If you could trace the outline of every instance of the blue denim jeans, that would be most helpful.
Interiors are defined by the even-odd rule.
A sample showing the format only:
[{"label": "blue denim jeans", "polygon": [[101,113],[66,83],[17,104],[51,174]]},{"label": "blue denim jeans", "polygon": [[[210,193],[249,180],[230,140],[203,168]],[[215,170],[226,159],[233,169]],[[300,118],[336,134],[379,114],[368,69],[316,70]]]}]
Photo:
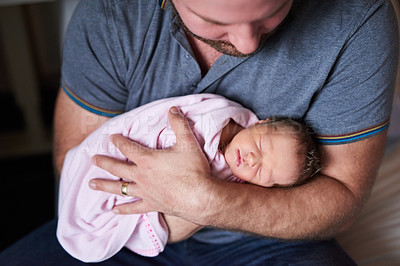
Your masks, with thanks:
[{"label": "blue denim jeans", "polygon": [[[174,244],[168,244],[165,249],[159,256],[151,258],[139,256],[125,248],[108,260],[97,264],[100,265],[205,265],[338,265],[342,266],[355,264],[351,259],[338,245],[334,240],[305,242],[301,241],[280,241],[249,236],[228,244],[207,244],[191,239]],[[58,266],[65,265],[84,265],[84,263],[75,259],[65,252],[59,244],[55,234],[57,221],[53,220],[38,229],[0,253],[0,265],[54,265]]]}]

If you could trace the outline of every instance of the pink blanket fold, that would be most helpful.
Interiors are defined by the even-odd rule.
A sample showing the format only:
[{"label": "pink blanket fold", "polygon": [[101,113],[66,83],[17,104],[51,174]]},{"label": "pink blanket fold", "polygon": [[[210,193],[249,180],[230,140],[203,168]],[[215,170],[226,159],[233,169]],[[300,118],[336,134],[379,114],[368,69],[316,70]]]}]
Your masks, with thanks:
[{"label": "pink blanket fold", "polygon": [[121,134],[143,145],[158,149],[170,147],[175,143],[175,135],[167,122],[168,111],[171,106],[177,106],[191,122],[192,128],[209,161],[213,175],[227,181],[239,181],[232,174],[218,148],[221,131],[231,118],[245,128],[259,120],[252,112],[238,104],[216,95],[210,94],[198,94],[159,100],[140,107],[112,119],[108,121],[90,135],[79,145],[68,152],[65,159],[61,176],[59,199],[59,216],[57,232],[57,238],[64,249],[74,257],[85,262],[99,262],[110,258],[125,246],[132,251],[144,256],[155,256],[164,250],[168,237],[168,228],[160,213],[154,212],[142,214],[126,215],[115,215],[112,211],[113,206],[124,203],[133,202],[138,198],[120,196],[91,190],[88,185],[89,180],[95,178],[104,178],[114,180],[121,179],[91,164],[91,157],[96,154],[103,154],[123,160],[127,160],[109,140],[111,134]]}]

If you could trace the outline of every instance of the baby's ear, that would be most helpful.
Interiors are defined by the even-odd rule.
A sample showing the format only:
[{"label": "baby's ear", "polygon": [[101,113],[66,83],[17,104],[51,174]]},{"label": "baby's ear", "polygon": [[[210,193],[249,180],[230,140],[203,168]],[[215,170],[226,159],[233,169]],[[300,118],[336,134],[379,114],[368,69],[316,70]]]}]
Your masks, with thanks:
[{"label": "baby's ear", "polygon": [[267,122],[271,120],[270,118],[265,118],[267,119],[257,121],[255,124],[259,124]]}]

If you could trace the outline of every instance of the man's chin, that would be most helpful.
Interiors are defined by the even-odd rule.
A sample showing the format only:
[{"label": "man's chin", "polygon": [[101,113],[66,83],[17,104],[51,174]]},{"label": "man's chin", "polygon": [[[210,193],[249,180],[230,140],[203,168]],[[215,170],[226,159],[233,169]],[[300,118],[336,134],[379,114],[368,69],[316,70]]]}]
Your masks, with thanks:
[{"label": "man's chin", "polygon": [[235,46],[229,42],[225,41],[220,41],[208,39],[199,36],[195,34],[186,28],[185,31],[191,36],[207,44],[217,51],[223,54],[239,58],[242,58],[250,56],[257,52],[259,49],[263,47],[270,34],[263,34],[261,37],[258,47],[254,52],[246,54],[241,52],[237,50]]},{"label": "man's chin", "polygon": [[223,54],[235,57],[242,58],[252,55],[254,52],[253,53],[245,54],[237,50],[232,44],[228,43],[224,43],[218,42],[215,44],[206,42],[206,43],[219,52],[223,53]]}]

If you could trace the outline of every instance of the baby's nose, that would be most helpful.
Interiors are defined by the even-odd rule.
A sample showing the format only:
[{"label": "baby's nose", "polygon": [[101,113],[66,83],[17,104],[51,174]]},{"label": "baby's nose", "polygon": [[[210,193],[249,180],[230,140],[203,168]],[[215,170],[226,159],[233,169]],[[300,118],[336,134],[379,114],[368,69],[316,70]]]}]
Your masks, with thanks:
[{"label": "baby's nose", "polygon": [[249,152],[246,157],[246,161],[248,165],[248,166],[253,167],[257,162],[255,154],[253,152]]}]

